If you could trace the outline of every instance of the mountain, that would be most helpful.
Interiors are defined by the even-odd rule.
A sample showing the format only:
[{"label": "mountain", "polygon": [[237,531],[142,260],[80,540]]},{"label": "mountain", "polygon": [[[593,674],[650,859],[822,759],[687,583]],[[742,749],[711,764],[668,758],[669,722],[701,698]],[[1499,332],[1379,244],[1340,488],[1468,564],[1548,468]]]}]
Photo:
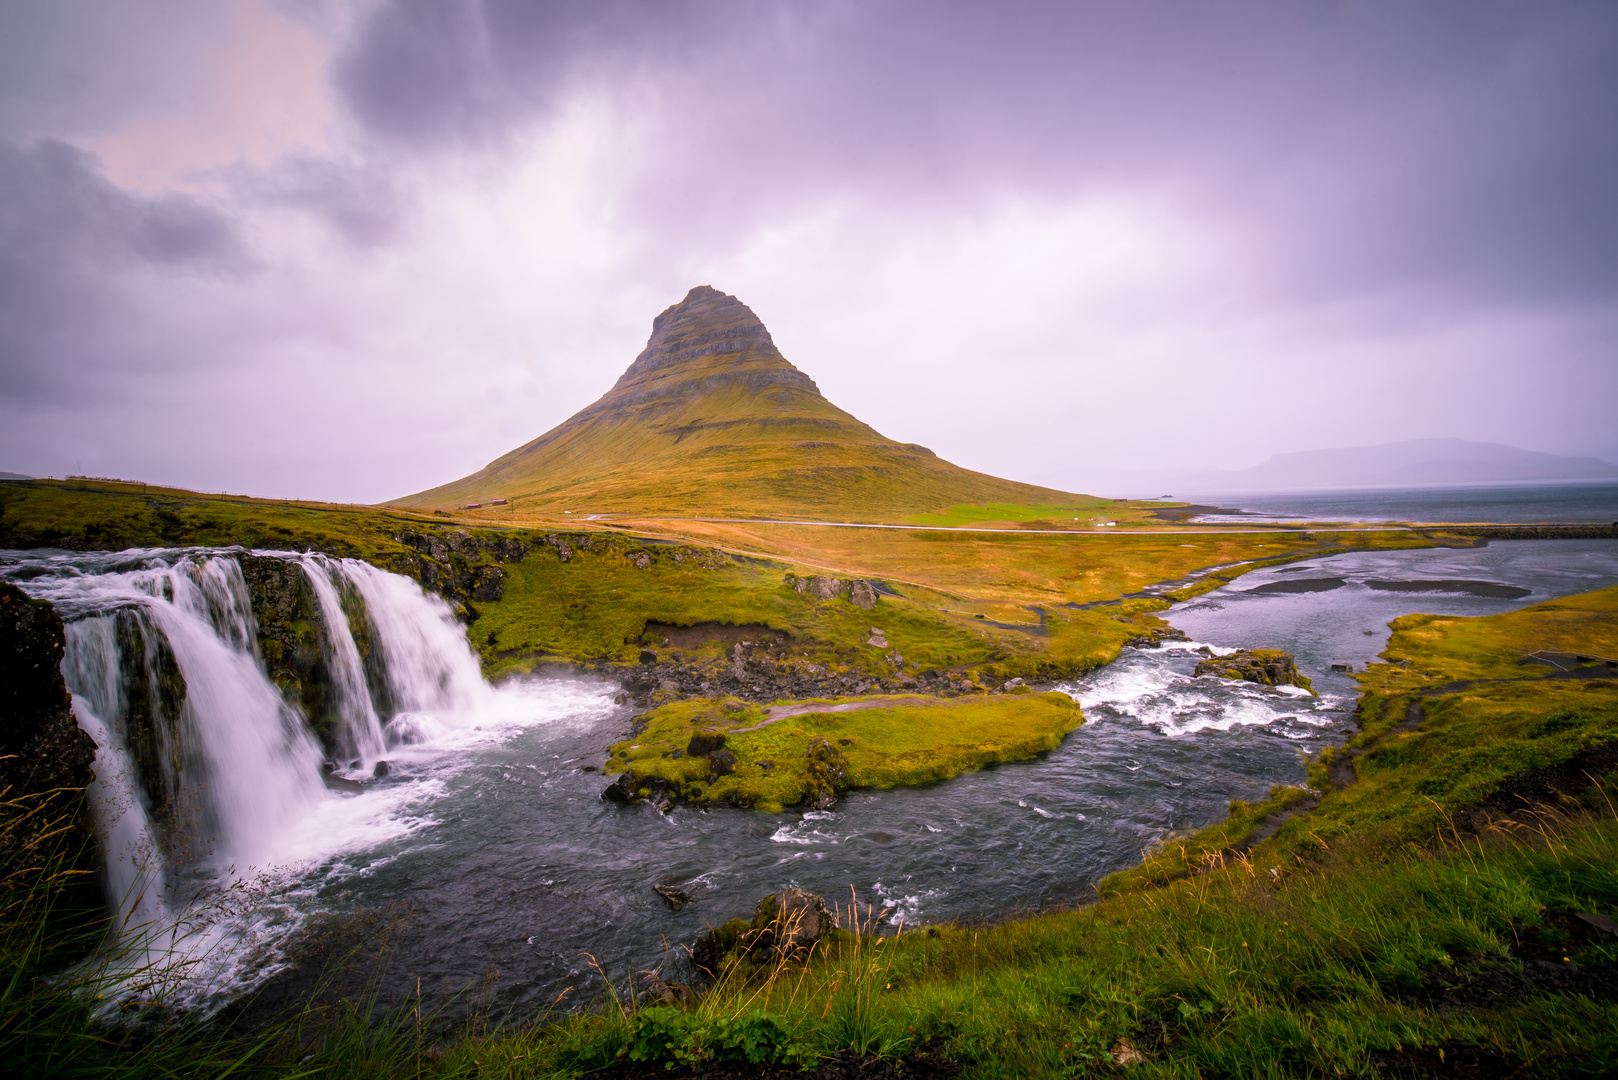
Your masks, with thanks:
[{"label": "mountain", "polygon": [[399,506],[434,510],[505,497],[522,511],[641,512],[734,516],[897,518],[963,504],[1062,505],[1083,497],[972,472],[942,460],[925,447],[892,441],[826,399],[812,380],[783,357],[762,322],[744,303],[708,286],[700,286],[656,317],[647,346],[605,395],[558,426],[460,480],[392,502]]},{"label": "mountain", "polygon": [[1158,470],[1131,474],[1119,473],[1107,478],[1109,485],[1120,490],[1156,490],[1230,492],[1423,485],[1482,482],[1524,482],[1618,478],[1618,466],[1596,458],[1553,455],[1500,444],[1449,438],[1430,438],[1351,448],[1341,448],[1276,454],[1260,464],[1243,470],[1199,471]]},{"label": "mountain", "polygon": [[1618,478],[1618,466],[1590,457],[1569,457],[1525,450],[1506,445],[1437,437],[1364,447],[1276,454],[1259,465],[1233,474],[1235,482],[1254,488],[1381,486],[1501,481],[1527,481]]}]

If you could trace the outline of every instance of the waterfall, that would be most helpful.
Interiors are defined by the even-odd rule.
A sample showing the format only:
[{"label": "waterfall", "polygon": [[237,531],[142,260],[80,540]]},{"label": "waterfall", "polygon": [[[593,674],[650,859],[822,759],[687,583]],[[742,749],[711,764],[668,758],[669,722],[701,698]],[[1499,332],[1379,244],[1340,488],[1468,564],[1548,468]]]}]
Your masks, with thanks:
[{"label": "waterfall", "polygon": [[[274,969],[254,943],[265,941],[265,915],[217,914],[233,905],[198,901],[291,872],[413,828],[397,820],[396,805],[347,780],[334,792],[322,771],[369,780],[372,767],[392,750],[434,742],[487,716],[494,695],[449,607],[408,580],[356,560],[241,550],[153,550],[103,554],[4,552],[0,575],[56,606],[65,623],[66,648],[62,668],[78,721],[98,746],[89,801],[95,815],[109,902],[148,970],[154,955],[182,958],[187,980],[242,988],[244,964],[261,975]],[[299,696],[278,689],[266,657],[245,561],[316,617],[319,648],[297,658],[316,700],[332,704],[337,720],[324,747]]]}]

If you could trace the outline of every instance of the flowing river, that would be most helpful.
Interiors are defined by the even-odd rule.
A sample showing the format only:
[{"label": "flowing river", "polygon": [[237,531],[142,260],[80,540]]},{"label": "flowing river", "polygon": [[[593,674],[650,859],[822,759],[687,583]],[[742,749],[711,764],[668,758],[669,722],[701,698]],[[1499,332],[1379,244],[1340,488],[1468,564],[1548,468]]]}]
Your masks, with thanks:
[{"label": "flowing river", "polygon": [[[1089,677],[1058,686],[1081,701],[1088,721],[1052,753],[921,788],[852,792],[832,811],[801,813],[627,809],[601,801],[604,749],[626,735],[634,710],[612,704],[617,685],[595,679],[518,679],[490,687],[447,607],[408,580],[351,560],[263,552],[308,579],[325,624],[343,758],[334,777],[322,780],[322,747],[266,676],[237,551],[0,552],[0,577],[56,604],[69,629],[64,669],[79,720],[100,745],[93,796],[104,849],[107,888],[139,958],[183,958],[163,992],[172,1006],[212,1009],[273,977],[287,965],[286,946],[313,914],[388,910],[405,915],[383,975],[385,991],[465,1004],[469,987],[515,1013],[591,996],[601,984],[596,965],[614,976],[662,965],[679,971],[680,946],[786,884],[885,909],[907,924],[986,918],[1086,900],[1104,875],[1130,865],[1165,834],[1218,820],[1230,799],[1259,799],[1273,784],[1304,782],[1303,759],[1350,733],[1355,686],[1333,663],[1362,667],[1385,645],[1388,619],[1414,610],[1478,616],[1618,582],[1618,542],[1498,541],[1479,549],[1353,553],[1255,572],[1166,614],[1194,640],[1124,655]],[[1278,647],[1294,652],[1320,695],[1192,676],[1199,648]],[[673,913],[650,887],[677,878],[697,901]]]}]

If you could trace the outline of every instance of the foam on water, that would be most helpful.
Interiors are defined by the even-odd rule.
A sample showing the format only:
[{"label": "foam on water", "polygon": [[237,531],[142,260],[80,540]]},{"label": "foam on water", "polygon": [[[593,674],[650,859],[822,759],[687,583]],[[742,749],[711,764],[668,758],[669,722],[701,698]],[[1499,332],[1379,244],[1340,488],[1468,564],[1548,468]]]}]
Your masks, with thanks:
[{"label": "foam on water", "polygon": [[[338,751],[363,776],[386,755],[403,778],[353,794],[326,790],[320,745],[264,673],[246,584],[233,551],[135,551],[109,555],[14,553],[4,558],[4,573],[33,595],[53,600],[67,621],[63,668],[79,723],[97,743],[96,778],[88,792],[102,843],[106,892],[117,912],[122,944],[103,957],[104,975],[123,978],[129,995],[180,1009],[209,1009],[277,971],[284,961],[278,947],[299,924],[318,883],[372,870],[375,864],[345,860],[439,823],[427,809],[446,792],[441,769],[469,748],[506,738],[513,729],[586,716],[602,707],[602,690],[523,681],[501,690],[488,686],[449,607],[408,580],[353,560],[257,553],[297,563],[316,595],[341,715]],[[387,699],[401,710],[385,724],[366,681],[350,618],[369,619],[383,655]],[[345,611],[344,591],[362,599],[362,615]],[[148,761],[138,768],[129,748],[138,736]]]},{"label": "foam on water", "polygon": [[[1199,641],[1125,651],[1113,665],[1061,687],[1082,703],[1087,722],[1050,753],[922,787],[848,793],[833,810],[807,813],[625,809],[600,800],[606,748],[629,733],[633,710],[611,703],[617,688],[602,681],[533,679],[489,687],[448,607],[399,576],[324,556],[287,556],[320,594],[329,635],[328,664],[355,676],[343,711],[355,754],[342,764],[364,784],[358,794],[331,792],[320,782],[319,750],[264,677],[234,552],[0,553],[0,574],[55,602],[69,624],[68,672],[81,722],[101,746],[95,791],[109,873],[134,938],[146,927],[145,954],[181,958],[166,999],[204,1009],[257,984],[287,962],[280,949],[311,911],[385,907],[408,896],[415,910],[383,972],[391,987],[423,985],[438,1004],[497,966],[504,1005],[544,1007],[571,987],[575,1001],[596,982],[585,951],[611,971],[639,970],[783,885],[796,884],[863,910],[890,908],[909,925],[1083,901],[1103,875],[1131,864],[1162,835],[1217,820],[1231,798],[1257,799],[1274,784],[1306,782],[1301,755],[1341,741],[1350,729],[1353,684],[1328,661],[1365,662],[1386,637],[1376,631],[1391,616],[1420,608],[1478,615],[1518,607],[1517,601],[1381,593],[1357,583],[1370,575],[1475,578],[1519,583],[1542,599],[1618,581],[1614,547],[1558,542],[1452,552],[1375,552],[1310,561],[1351,584],[1328,594],[1255,594],[1243,591],[1288,569],[1264,570],[1171,611],[1169,618],[1220,654],[1239,646],[1292,650],[1322,695],[1193,675]],[[164,769],[142,771],[127,749],[130,694],[163,702],[166,648],[190,688]],[[387,693],[368,699],[376,730],[356,696],[365,682],[342,638],[362,616],[380,652]],[[673,913],[650,888],[666,876],[692,883],[696,901]],[[172,838],[190,826],[215,842],[182,848]],[[388,761],[388,776],[368,782],[374,760]]]}]

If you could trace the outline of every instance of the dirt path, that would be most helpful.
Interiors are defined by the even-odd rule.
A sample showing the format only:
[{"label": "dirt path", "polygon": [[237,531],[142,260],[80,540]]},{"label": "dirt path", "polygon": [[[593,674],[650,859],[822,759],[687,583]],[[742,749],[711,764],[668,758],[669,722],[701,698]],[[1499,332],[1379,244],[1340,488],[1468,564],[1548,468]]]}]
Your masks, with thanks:
[{"label": "dirt path", "polygon": [[767,709],[767,719],[746,727],[729,729],[731,733],[752,732],[786,718],[806,714],[839,713],[894,706],[927,706],[941,703],[941,698],[918,695],[898,695],[871,700],[841,703],[832,705],[812,703],[772,706]]}]

